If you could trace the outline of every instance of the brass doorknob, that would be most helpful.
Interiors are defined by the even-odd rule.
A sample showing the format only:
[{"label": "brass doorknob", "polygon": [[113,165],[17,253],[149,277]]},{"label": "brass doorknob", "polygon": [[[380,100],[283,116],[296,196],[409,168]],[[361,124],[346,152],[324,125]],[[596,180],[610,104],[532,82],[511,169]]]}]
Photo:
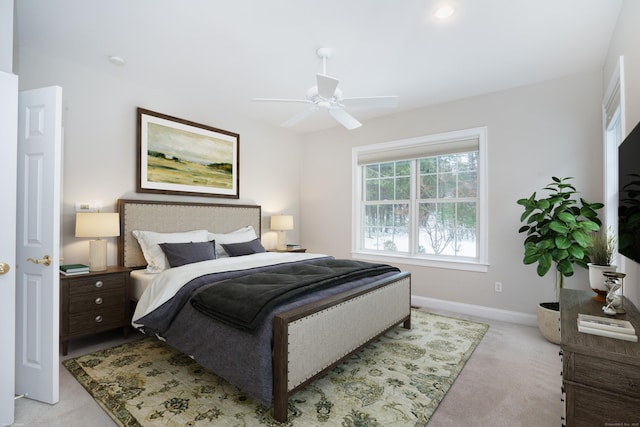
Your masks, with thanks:
[{"label": "brass doorknob", "polygon": [[7,273],[10,269],[10,268],[9,264],[3,262],[1,263],[0,264],[0,274],[3,274]]},{"label": "brass doorknob", "polygon": [[27,260],[36,264],[44,264],[45,266],[49,266],[51,263],[51,259],[49,255],[45,255],[43,259],[39,259],[27,258]]}]

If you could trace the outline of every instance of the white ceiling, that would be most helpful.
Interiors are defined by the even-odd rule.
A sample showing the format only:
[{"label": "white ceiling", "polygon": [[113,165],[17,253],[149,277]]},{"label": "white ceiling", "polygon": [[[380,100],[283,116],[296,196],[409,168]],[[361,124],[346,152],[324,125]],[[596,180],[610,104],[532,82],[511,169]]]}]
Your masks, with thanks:
[{"label": "white ceiling", "polygon": [[[129,80],[154,87],[168,87],[186,98],[207,97],[222,101],[233,113],[276,125],[305,109],[302,104],[270,104],[250,102],[250,98],[303,98],[307,89],[315,84],[315,74],[323,70],[315,49],[330,46],[334,52],[327,65],[327,73],[339,79],[344,97],[399,95],[399,106],[394,110],[349,109],[350,113],[361,121],[392,113],[542,81],[602,67],[622,0],[226,0],[16,0],[16,44],[47,52],[63,59],[111,72],[117,67],[108,61],[109,54],[121,56],[127,63],[116,72]],[[322,114],[307,119],[292,129],[298,132],[309,132],[335,126],[335,122]],[[456,14],[447,22],[438,22],[433,16],[434,9],[443,2],[456,7]]]}]

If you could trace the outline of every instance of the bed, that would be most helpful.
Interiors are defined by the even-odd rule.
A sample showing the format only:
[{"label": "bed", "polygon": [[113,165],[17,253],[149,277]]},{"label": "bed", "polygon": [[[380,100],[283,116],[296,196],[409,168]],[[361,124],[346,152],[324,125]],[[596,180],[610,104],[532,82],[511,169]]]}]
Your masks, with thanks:
[{"label": "bed", "polygon": [[[411,278],[407,272],[381,270],[370,276],[348,276],[354,278],[330,288],[323,288],[266,310],[263,321],[251,331],[241,330],[227,322],[214,320],[197,309],[194,303],[176,303],[187,299],[181,293],[194,284],[212,277],[220,277],[225,280],[248,271],[268,274],[297,265],[313,266],[340,262],[321,254],[266,252],[203,262],[168,269],[159,274],[146,274],[147,262],[133,231],[138,230],[161,233],[172,233],[203,229],[216,236],[229,235],[238,229],[251,228],[260,236],[262,219],[260,205],[229,205],[120,199],[118,205],[122,230],[118,242],[118,264],[136,270],[132,273],[133,295],[138,304],[132,324],[147,333],[155,333],[160,338],[268,407],[273,406],[273,418],[283,423],[288,417],[288,399],[297,391],[390,329],[401,324],[405,328],[411,328],[410,306]],[[169,287],[180,289],[175,295],[150,303]]]}]

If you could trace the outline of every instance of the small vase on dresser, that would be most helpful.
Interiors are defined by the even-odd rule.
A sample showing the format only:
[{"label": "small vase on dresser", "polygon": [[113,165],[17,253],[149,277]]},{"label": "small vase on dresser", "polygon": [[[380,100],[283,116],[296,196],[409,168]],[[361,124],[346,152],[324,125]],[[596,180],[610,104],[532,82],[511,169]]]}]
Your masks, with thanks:
[{"label": "small vase on dresser", "polygon": [[617,266],[613,265],[598,265],[591,263],[588,264],[589,270],[589,280],[591,289],[597,294],[593,297],[594,301],[605,303],[606,301],[606,296],[608,292],[608,288],[605,284],[606,277],[602,274],[605,272],[613,272],[617,271]]}]

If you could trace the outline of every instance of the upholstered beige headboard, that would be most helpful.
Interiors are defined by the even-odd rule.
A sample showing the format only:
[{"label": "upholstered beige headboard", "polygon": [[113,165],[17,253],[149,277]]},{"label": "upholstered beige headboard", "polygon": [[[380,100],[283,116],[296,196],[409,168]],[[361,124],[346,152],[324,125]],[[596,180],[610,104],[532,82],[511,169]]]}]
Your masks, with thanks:
[{"label": "upholstered beige headboard", "polygon": [[261,206],[255,205],[233,205],[179,202],[135,200],[118,199],[118,211],[120,215],[120,235],[118,239],[118,265],[134,268],[146,267],[146,262],[139,245],[132,233],[133,230],[141,230],[161,232],[177,232],[201,229],[205,229],[214,233],[227,233],[249,225],[253,226],[258,236],[261,237]]}]

